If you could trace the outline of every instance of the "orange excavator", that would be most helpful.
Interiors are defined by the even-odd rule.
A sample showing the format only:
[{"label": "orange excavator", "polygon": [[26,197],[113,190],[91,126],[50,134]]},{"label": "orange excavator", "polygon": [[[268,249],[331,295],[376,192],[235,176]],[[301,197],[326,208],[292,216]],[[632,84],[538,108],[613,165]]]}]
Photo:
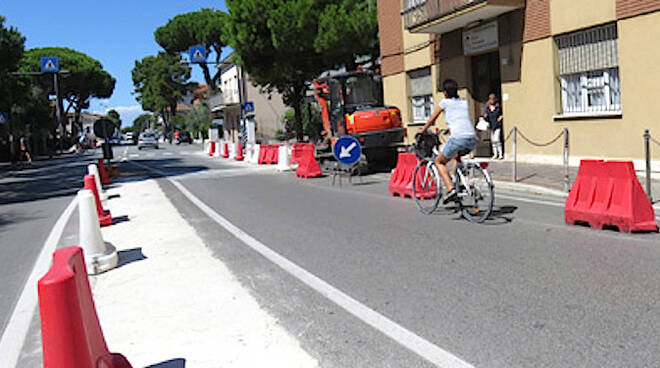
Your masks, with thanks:
[{"label": "orange excavator", "polygon": [[354,137],[360,142],[363,154],[362,163],[371,167],[381,165],[392,166],[396,161],[397,149],[402,145],[404,138],[400,109],[383,105],[381,76],[370,71],[356,71],[335,74],[314,80],[315,96],[321,108],[323,128],[324,144],[317,145],[317,152],[321,161],[332,159],[332,147],[338,138],[345,135],[350,135]]}]

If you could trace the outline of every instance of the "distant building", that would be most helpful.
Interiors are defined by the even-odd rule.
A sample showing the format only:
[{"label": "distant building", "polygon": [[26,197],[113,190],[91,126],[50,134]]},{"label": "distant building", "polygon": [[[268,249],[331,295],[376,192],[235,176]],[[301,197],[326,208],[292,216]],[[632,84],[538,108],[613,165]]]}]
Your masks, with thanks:
[{"label": "distant building", "polygon": [[[85,134],[88,138],[92,139],[96,139],[93,128],[96,121],[104,117],[104,115],[100,114],[83,111],[80,116],[80,120],[82,127],[80,134]],[[75,118],[74,113],[67,113],[67,124],[66,128],[69,133],[72,133],[73,129],[73,123]]]},{"label": "distant building", "polygon": [[221,75],[220,82],[222,93],[216,95],[209,100],[209,104],[214,117],[214,121],[221,122],[224,138],[235,142],[241,134],[241,102],[253,102],[255,108],[253,119],[256,124],[256,138],[265,141],[275,138],[277,130],[284,128],[281,122],[286,108],[279,93],[263,93],[260,89],[249,82],[249,75],[241,68],[233,63],[230,55],[219,64]]}]

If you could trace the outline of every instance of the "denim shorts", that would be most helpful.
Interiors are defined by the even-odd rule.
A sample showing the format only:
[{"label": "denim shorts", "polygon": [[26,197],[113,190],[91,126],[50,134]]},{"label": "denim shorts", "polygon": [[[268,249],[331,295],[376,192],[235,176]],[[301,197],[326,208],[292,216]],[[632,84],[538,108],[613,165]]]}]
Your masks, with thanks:
[{"label": "denim shorts", "polygon": [[476,146],[476,137],[464,138],[458,138],[450,137],[450,139],[446,142],[442,148],[442,153],[445,157],[450,159],[455,157],[459,151],[472,151]]}]

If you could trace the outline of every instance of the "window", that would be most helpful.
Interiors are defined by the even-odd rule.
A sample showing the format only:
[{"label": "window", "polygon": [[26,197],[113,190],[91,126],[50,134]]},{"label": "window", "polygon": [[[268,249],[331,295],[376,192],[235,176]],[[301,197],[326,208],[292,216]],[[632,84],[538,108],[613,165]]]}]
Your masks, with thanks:
[{"label": "window", "polygon": [[430,68],[422,68],[408,73],[409,81],[412,110],[413,123],[425,123],[431,115],[433,111],[432,80]]},{"label": "window", "polygon": [[561,86],[562,113],[566,115],[577,114],[610,113],[620,113],[621,109],[620,78],[619,79],[617,29],[616,24],[605,25],[563,35],[556,38],[559,58],[559,74]]}]

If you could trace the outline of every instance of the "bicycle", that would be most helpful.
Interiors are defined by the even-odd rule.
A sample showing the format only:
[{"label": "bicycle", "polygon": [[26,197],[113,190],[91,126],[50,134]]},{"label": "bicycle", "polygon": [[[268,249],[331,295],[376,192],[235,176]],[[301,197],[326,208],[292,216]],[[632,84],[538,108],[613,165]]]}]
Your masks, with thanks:
[{"label": "bicycle", "polygon": [[[470,151],[458,151],[455,174],[453,178],[453,184],[457,191],[455,202],[462,216],[470,222],[481,223],[487,220],[492,213],[494,201],[494,185],[487,169],[488,162],[465,161],[458,159],[470,153]],[[439,153],[438,148],[441,142],[439,136],[434,134],[416,135],[415,152],[420,161],[413,172],[412,184],[413,198],[423,214],[431,214],[436,210],[443,195],[443,183],[435,163],[435,159]],[[440,132],[447,135],[449,130],[444,130]]]}]

